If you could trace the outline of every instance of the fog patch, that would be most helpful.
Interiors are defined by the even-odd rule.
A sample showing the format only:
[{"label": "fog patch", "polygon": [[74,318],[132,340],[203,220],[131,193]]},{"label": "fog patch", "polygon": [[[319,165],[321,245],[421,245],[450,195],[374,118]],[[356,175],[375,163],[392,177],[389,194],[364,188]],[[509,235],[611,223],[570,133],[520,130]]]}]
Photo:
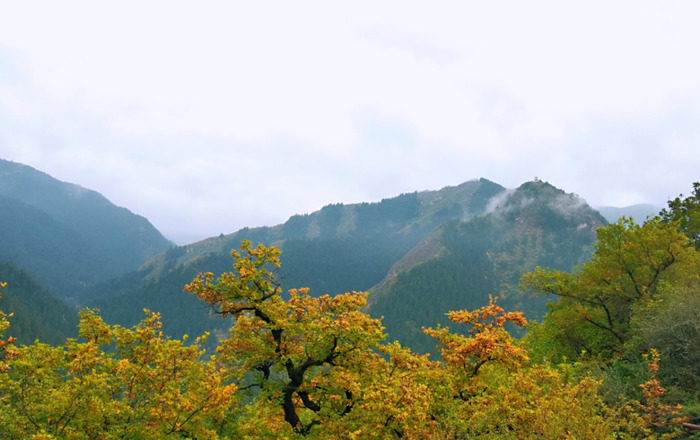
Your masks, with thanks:
[{"label": "fog patch", "polygon": [[493,213],[498,210],[498,211],[502,211],[505,206],[512,195],[515,191],[515,189],[506,189],[500,193],[490,199],[482,215],[486,216]]},{"label": "fog patch", "polygon": [[556,212],[569,219],[576,215],[582,209],[588,206],[587,202],[582,198],[575,194],[563,194],[555,197],[549,202],[549,206]]}]

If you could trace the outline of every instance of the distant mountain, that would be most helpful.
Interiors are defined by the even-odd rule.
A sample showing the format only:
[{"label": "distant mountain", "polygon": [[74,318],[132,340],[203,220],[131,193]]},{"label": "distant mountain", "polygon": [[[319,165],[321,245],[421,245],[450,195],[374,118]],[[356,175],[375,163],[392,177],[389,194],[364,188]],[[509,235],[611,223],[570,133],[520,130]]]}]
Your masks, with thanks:
[{"label": "distant mountain", "polygon": [[100,194],[77,185],[60,181],[46,174],[28,166],[0,159],[0,260],[11,261],[34,276],[40,283],[64,298],[74,298],[81,289],[90,284],[110,279],[137,268],[150,258],[169,248],[172,244],[166,239],[144,218],[113,204]]},{"label": "distant mountain", "polygon": [[383,316],[390,336],[425,352],[432,349],[422,337],[421,326],[444,322],[446,311],[464,308],[475,308],[488,303],[488,294],[501,296],[500,303],[511,309],[525,310],[530,317],[542,317],[546,300],[520,293],[517,286],[521,274],[538,264],[568,270],[591,256],[596,228],[606,223],[605,219],[582,200],[541,181],[529,182],[512,191],[484,178],[441,190],[410,193],[372,203],[328,205],[313,213],[293,216],[285,223],[274,227],[246,228],[229,235],[222,235],[185,246],[174,247],[150,260],[137,271],[85,290],[82,303],[99,307],[107,321],[130,325],[142,318],[144,308],[162,312],[165,331],[173,335],[199,334],[205,331],[225,331],[229,323],[209,315],[207,306],[182,291],[198,272],[210,271],[216,274],[232,270],[231,249],[237,249],[243,239],[280,247],[282,267],[278,273],[283,289],[308,286],[312,295],[335,294],[353,290],[371,290],[369,312],[376,317]]},{"label": "distant mountain", "polygon": [[625,207],[615,207],[605,206],[596,208],[606,219],[609,223],[616,223],[620,217],[631,217],[636,223],[641,224],[645,222],[648,217],[658,215],[662,208],[648,204],[638,204]]}]

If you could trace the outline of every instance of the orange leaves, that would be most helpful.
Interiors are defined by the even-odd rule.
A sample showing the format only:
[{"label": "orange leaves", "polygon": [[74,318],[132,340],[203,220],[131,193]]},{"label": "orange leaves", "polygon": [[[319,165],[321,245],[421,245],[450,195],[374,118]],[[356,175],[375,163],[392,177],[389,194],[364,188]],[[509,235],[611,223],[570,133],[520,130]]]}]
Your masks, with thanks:
[{"label": "orange leaves", "polygon": [[517,368],[520,364],[528,359],[526,350],[516,345],[513,337],[505,330],[504,326],[508,321],[518,326],[526,326],[526,321],[521,312],[506,312],[500,307],[496,305],[494,298],[490,298],[490,304],[474,311],[463,310],[448,313],[448,317],[454,322],[468,325],[468,337],[457,334],[450,333],[448,328],[424,329],[425,333],[438,340],[443,346],[440,351],[446,363],[459,367],[471,375],[476,375],[481,367],[488,362],[497,362],[509,368]]},{"label": "orange leaves", "polygon": [[456,323],[469,324],[473,326],[470,330],[470,333],[479,333],[486,329],[501,328],[507,322],[511,322],[520,327],[525,326],[527,323],[522,312],[510,312],[506,313],[503,308],[497,305],[494,298],[490,295],[490,304],[474,311],[463,310],[449,312],[448,317]]},{"label": "orange leaves", "polygon": [[651,349],[649,353],[643,355],[650,373],[651,378],[647,381],[639,385],[643,395],[643,401],[639,402],[635,401],[631,402],[632,407],[638,411],[642,420],[647,428],[657,433],[664,433],[663,438],[671,438],[680,433],[678,428],[682,422],[687,421],[680,416],[681,405],[670,405],[662,402],[662,397],[666,394],[666,390],[656,376],[659,370],[659,361],[660,357],[657,349]]}]

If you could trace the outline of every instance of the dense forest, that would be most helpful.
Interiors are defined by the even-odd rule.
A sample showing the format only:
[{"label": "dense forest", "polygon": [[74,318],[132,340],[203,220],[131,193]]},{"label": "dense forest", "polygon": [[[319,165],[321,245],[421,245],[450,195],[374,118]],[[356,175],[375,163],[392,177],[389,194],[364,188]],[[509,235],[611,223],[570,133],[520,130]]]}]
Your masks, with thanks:
[{"label": "dense forest", "polygon": [[[201,271],[186,282],[187,293],[230,329],[208,350],[203,349],[211,335],[170,337],[164,334],[159,313],[146,311],[142,321],[132,326],[108,325],[97,310],[85,309],[80,314],[79,337],[60,344],[17,344],[14,337],[3,338],[0,365],[0,437],[11,439],[149,439],[172,438],[211,439],[258,438],[389,439],[527,439],[690,438],[698,435],[692,428],[700,415],[700,218],[700,184],[696,183],[692,195],[673,199],[662,213],[639,224],[627,218],[596,229],[597,237],[589,258],[573,269],[561,269],[573,262],[546,258],[519,278],[523,295],[541,295],[550,300],[543,319],[528,322],[522,310],[505,310],[498,290],[488,304],[450,311],[448,324],[419,325],[420,331],[433,341],[439,355],[418,354],[410,347],[387,339],[382,321],[366,313],[368,292],[311,296],[307,288],[283,290],[280,275],[286,273],[280,249],[243,240],[238,251],[232,251],[233,271],[221,271],[197,259]],[[475,262],[471,275],[475,283],[497,290],[504,288],[483,256],[459,245],[478,241],[500,261],[507,256],[497,246],[527,247],[551,243],[529,222],[554,206],[525,203],[527,192],[536,190],[537,184],[522,188],[518,211],[505,209],[527,234],[508,237],[493,247],[494,235],[470,232],[475,223],[449,223],[440,231],[445,247],[415,268],[441,270],[447,276]],[[424,302],[402,304],[405,308],[430,307],[430,285],[424,285]],[[6,332],[14,318],[0,313],[0,331]],[[408,212],[417,206],[410,195],[403,201]],[[442,267],[434,263],[447,254],[451,266]],[[578,246],[584,243],[560,239],[561,246]],[[565,223],[565,218],[544,214],[547,219]],[[12,290],[3,279],[3,295]],[[565,224],[551,224],[552,234]],[[327,220],[335,223],[331,206]],[[484,216],[479,222],[496,222]]]}]

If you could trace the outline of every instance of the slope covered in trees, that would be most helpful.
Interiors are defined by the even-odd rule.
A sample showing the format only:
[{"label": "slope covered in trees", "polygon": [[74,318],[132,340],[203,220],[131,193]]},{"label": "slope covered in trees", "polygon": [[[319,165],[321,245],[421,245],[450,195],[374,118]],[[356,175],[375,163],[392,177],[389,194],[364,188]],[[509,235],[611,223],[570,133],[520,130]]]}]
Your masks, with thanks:
[{"label": "slope covered in trees", "polygon": [[50,344],[62,344],[67,337],[76,335],[78,321],[75,308],[67,305],[60,299],[40,285],[27,273],[16,266],[12,263],[0,261],[0,278],[7,285],[0,300],[0,310],[12,315],[12,327],[6,334],[13,337],[20,343],[28,344],[37,339]]},{"label": "slope covered in trees", "polygon": [[464,221],[453,221],[445,224],[427,238],[423,257],[395,271],[381,284],[371,291],[369,312],[376,317],[383,317],[389,336],[422,352],[434,351],[435,344],[422,332],[421,328],[435,323],[448,324],[446,312],[463,308],[474,309],[488,303],[489,295],[499,295],[499,303],[508,309],[523,311],[529,319],[539,319],[544,313],[546,300],[522,293],[518,286],[520,275],[540,265],[569,271],[591,256],[596,229],[604,224],[605,220],[582,200],[541,181],[527,182],[511,193],[494,200],[489,213]]},{"label": "slope covered in trees", "polygon": [[430,233],[446,221],[471,218],[482,213],[491,199],[506,190],[499,185],[483,179],[436,191],[405,194],[378,202],[347,205],[331,205],[311,214],[293,216],[284,224],[273,227],[243,229],[230,235],[214,237],[186,246],[172,248],[151,260],[138,271],[84,290],[80,303],[101,308],[107,322],[117,322],[123,325],[134,325],[140,320],[142,308],[163,311],[163,328],[171,335],[202,332],[211,323],[207,310],[196,304],[183,291],[182,287],[200,271],[223,272],[230,267],[230,251],[239,247],[243,240],[277,246],[282,250],[279,280],[284,288],[300,286],[309,287],[311,292],[326,292],[334,294],[352,290],[366,290],[381,282],[393,265]]},{"label": "slope covered in trees", "polygon": [[0,208],[3,214],[0,220],[0,235],[4,243],[0,250],[0,259],[11,261],[29,272],[43,284],[62,297],[73,299],[85,285],[106,280],[137,268],[147,260],[168,248],[171,244],[144,218],[114,205],[98,193],[70,183],[62,182],[28,166],[0,159]]},{"label": "slope covered in trees", "polygon": [[313,214],[293,216],[283,225],[266,228],[244,229],[228,236],[214,237],[191,245],[172,248],[150,261],[139,270],[84,290],[80,303],[100,308],[106,321],[130,326],[139,322],[143,308],[163,311],[163,327],[168,335],[197,334],[218,325],[215,335],[226,330],[221,323],[217,324],[205,309],[184,292],[181,288],[200,271],[225,272],[230,266],[228,253],[244,240],[276,246],[282,250],[278,280],[284,289],[299,286],[309,287],[312,296],[317,292],[335,294],[353,290],[370,290],[368,311],[375,317],[383,316],[389,335],[421,352],[435,352],[435,343],[420,330],[422,326],[448,323],[445,315],[450,309],[477,308],[488,303],[489,294],[497,294],[505,307],[525,311],[527,318],[540,318],[544,312],[545,298],[533,298],[520,292],[518,286],[519,276],[541,264],[568,271],[590,257],[596,229],[606,221],[579,198],[540,181],[528,182],[512,192],[483,179],[436,191],[406,194],[372,204],[330,205]]}]

